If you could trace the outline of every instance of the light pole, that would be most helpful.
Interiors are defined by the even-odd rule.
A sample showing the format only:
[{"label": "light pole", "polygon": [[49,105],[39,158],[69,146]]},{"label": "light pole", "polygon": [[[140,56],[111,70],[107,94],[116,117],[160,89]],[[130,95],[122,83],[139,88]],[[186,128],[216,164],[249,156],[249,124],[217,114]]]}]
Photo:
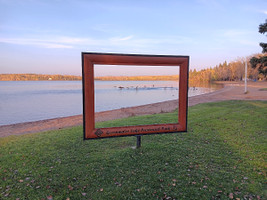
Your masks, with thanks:
[{"label": "light pole", "polygon": [[245,89],[244,93],[247,94],[248,90],[247,92],[247,59],[245,59]]}]

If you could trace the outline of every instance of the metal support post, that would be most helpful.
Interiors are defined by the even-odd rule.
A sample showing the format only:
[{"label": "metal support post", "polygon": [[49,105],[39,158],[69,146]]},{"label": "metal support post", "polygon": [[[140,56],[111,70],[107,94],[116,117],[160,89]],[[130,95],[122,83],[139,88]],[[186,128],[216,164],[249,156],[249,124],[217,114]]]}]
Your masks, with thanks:
[{"label": "metal support post", "polygon": [[245,60],[245,89],[244,93],[247,94],[248,90],[247,92],[247,60]]},{"label": "metal support post", "polygon": [[137,136],[137,143],[136,148],[140,148],[141,146],[141,136]]}]

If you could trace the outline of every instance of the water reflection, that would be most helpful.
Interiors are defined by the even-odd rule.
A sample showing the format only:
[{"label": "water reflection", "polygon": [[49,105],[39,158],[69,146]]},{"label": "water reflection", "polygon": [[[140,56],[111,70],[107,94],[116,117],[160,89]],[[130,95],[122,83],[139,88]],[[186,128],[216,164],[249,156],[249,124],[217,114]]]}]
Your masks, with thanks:
[{"label": "water reflection", "polygon": [[[95,81],[95,109],[97,112],[134,106],[142,105],[159,102],[171,100],[178,99],[179,87],[179,81]],[[189,88],[188,97],[202,94],[214,91],[216,86],[214,85],[210,85],[206,88],[195,86]]]},{"label": "water reflection", "polygon": [[[82,114],[82,85],[81,81],[0,81],[0,125],[10,124],[33,121]],[[96,112],[132,106],[141,105],[170,100],[178,98],[178,82],[174,81],[95,81],[95,108]],[[204,88],[195,86],[195,88],[191,87],[189,89],[189,96],[192,96],[213,91],[215,87]]]}]

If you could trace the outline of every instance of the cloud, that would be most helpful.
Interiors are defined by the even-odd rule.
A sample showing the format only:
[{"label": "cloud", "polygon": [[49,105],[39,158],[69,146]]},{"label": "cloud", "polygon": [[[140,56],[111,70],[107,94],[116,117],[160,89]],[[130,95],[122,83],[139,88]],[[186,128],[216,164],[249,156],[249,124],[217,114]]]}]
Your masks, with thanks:
[{"label": "cloud", "polygon": [[237,37],[248,34],[248,32],[247,31],[232,29],[228,30],[223,31],[223,35],[227,37]]},{"label": "cloud", "polygon": [[110,40],[117,41],[124,41],[132,39],[134,37],[132,35],[128,36],[119,38],[113,38]]},{"label": "cloud", "polygon": [[5,43],[21,45],[28,45],[41,47],[46,48],[62,48],[66,49],[75,48],[83,48],[87,47],[94,48],[113,48],[117,47],[134,48],[146,48],[154,46],[169,45],[185,44],[192,43],[192,39],[186,37],[176,36],[172,36],[161,38],[139,38],[132,35],[120,37],[115,37],[103,39],[90,38],[90,37],[85,38],[79,37],[57,36],[52,36],[44,38],[16,38],[0,37],[0,43]]},{"label": "cloud", "polygon": [[255,33],[257,36],[257,32],[250,31],[246,30],[236,29],[230,29],[226,30],[221,30],[218,32],[217,33],[217,39],[221,41],[221,44],[240,44],[242,45],[254,47],[258,45],[257,38],[256,36],[255,38]]},{"label": "cloud", "polygon": [[42,47],[47,48],[71,48],[83,46],[89,46],[87,45],[94,46],[116,45],[122,45],[124,41],[130,40],[133,36],[120,37],[104,39],[81,38],[77,37],[57,36],[52,36],[49,38],[10,38],[4,37],[0,38],[0,43],[5,43],[21,45],[29,45]]},{"label": "cloud", "polygon": [[74,47],[65,43],[59,42],[61,41],[53,40],[38,39],[26,38],[0,38],[0,43],[5,43],[21,45],[30,45],[42,47],[47,48],[72,48]]}]

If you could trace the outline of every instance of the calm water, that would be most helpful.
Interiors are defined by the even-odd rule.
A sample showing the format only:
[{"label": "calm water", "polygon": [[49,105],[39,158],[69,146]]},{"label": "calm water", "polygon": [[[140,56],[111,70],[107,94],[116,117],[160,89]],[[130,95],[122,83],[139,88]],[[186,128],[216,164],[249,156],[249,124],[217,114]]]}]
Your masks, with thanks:
[{"label": "calm water", "polygon": [[[82,114],[82,85],[81,81],[4,81],[0,81],[0,125],[4,125],[17,123],[34,121],[53,118]],[[95,106],[96,112],[115,109],[125,107],[135,106],[164,101],[178,98],[178,87],[177,82],[173,81],[95,81]],[[212,88],[201,88],[199,87],[194,89],[192,88],[189,89],[189,96],[193,96],[213,91],[216,89]]]}]

